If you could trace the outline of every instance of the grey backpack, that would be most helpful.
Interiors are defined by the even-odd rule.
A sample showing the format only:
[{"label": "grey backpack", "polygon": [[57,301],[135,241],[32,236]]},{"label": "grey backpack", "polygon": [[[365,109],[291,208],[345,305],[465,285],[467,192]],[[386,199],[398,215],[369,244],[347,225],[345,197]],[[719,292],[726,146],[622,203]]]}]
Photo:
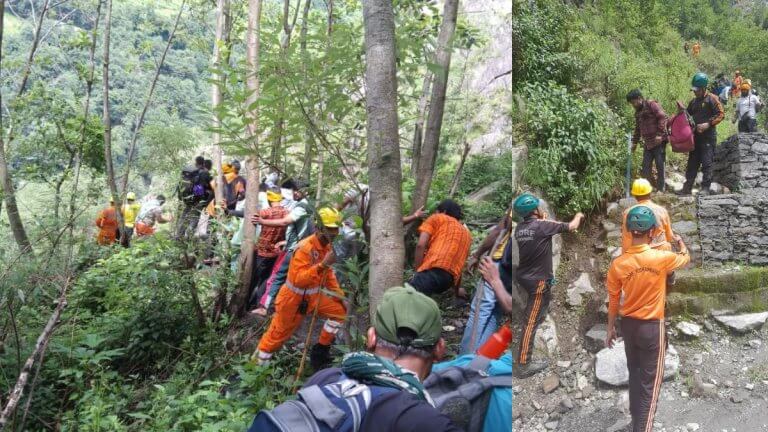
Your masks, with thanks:
[{"label": "grey backpack", "polygon": [[467,366],[453,366],[431,373],[424,382],[424,386],[434,401],[437,409],[450,418],[456,426],[468,432],[482,432],[486,414],[493,389],[499,387],[512,387],[512,375],[488,376],[487,370],[491,360],[481,356],[476,356]]}]

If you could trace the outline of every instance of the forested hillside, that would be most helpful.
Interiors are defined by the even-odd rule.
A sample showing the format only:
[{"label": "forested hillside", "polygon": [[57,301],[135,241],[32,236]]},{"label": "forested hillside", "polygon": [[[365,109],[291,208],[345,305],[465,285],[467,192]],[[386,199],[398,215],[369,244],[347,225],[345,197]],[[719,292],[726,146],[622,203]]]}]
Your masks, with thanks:
[{"label": "forested hillside", "polygon": [[[269,320],[247,313],[256,229],[250,221],[259,204],[258,184],[271,176],[309,181],[308,195],[315,208],[340,205],[351,192],[368,193],[369,215],[341,211],[362,244],[360,254],[336,264],[349,316],[331,353],[336,357],[363,348],[370,314],[386,289],[408,280],[414,271],[415,224],[403,226],[400,217],[421,209],[434,214],[437,203],[449,197],[460,203],[476,247],[521,191],[537,191],[564,221],[579,212],[596,214],[624,193],[628,135],[634,126],[634,113],[625,96],[636,87],[673,115],[676,101],[690,101],[691,76],[698,71],[731,77],[738,68],[759,92],[768,91],[768,5],[761,1],[695,0],[374,1],[260,0],[4,0],[0,7],[0,196],[0,430],[135,431],[162,430],[245,430],[256,413],[288,399],[312,371],[305,359],[311,338],[301,333],[266,366],[257,365],[253,354]],[[179,198],[181,173],[199,154],[210,161],[217,180],[238,160],[248,187],[239,198],[244,219],[211,204],[210,229],[202,238],[176,235],[186,202]],[[157,223],[153,236],[98,246],[97,217],[111,201],[124,204],[132,193],[144,204],[164,194],[167,223]],[[382,9],[394,15],[394,41],[375,25]],[[735,132],[732,103],[717,134],[722,140]],[[448,306],[450,322],[465,320],[469,306]],[[699,41],[702,53],[694,57],[683,48]],[[448,339],[448,354],[458,354],[458,339]],[[470,293],[479,274],[460,281]],[[675,154],[668,163],[680,171],[684,159]],[[117,232],[125,232],[125,219],[116,211]],[[438,302],[453,305],[447,293]],[[634,154],[635,174],[642,155]]]}]

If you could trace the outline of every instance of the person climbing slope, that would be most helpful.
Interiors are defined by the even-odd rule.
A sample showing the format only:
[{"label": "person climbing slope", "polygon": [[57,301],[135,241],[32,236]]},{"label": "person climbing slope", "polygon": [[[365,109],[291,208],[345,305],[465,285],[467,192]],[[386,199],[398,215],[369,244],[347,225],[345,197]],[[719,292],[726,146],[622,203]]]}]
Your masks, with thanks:
[{"label": "person climbing slope", "polygon": [[[306,381],[296,400],[284,403],[271,410],[262,410],[256,416],[247,432],[289,432],[331,430],[327,425],[334,424],[333,431],[346,432],[356,431],[373,432],[403,431],[408,432],[460,432],[450,419],[436,409],[422,382],[430,373],[433,363],[440,360],[445,352],[445,341],[441,338],[442,323],[440,309],[435,301],[409,287],[392,287],[385,292],[373,318],[372,327],[368,328],[366,343],[367,352],[354,352],[346,355],[339,368],[331,368],[320,371]],[[307,407],[324,407],[323,411]]]},{"label": "person climbing slope", "polygon": [[751,92],[751,84],[747,82],[741,83],[741,91],[740,96],[737,102],[736,109],[734,116],[733,123],[738,123],[738,131],[741,133],[752,133],[757,131],[757,114],[762,108],[762,104],[758,96]]},{"label": "person climbing slope", "polygon": [[126,245],[130,244],[130,241],[133,235],[136,219],[141,209],[141,204],[137,202],[135,192],[128,192],[126,195],[126,202],[122,207],[122,211],[125,227],[124,233],[126,238],[122,242]]},{"label": "person climbing slope", "polygon": [[419,228],[420,235],[415,251],[414,266],[417,270],[409,282],[416,290],[428,295],[440,294],[453,286],[455,290],[456,297],[463,297],[460,286],[461,274],[468,257],[472,239],[469,230],[461,221],[463,217],[462,208],[455,202],[447,198],[439,203],[435,213],[426,219]]},{"label": "person climbing slope", "polygon": [[142,205],[136,220],[135,229],[137,237],[152,236],[155,232],[155,226],[158,224],[163,224],[172,221],[172,216],[164,214],[163,209],[166,199],[164,195],[161,194],[156,197],[147,201]]},{"label": "person climbing slope", "polygon": [[632,208],[627,215],[626,228],[632,235],[632,246],[611,263],[606,282],[609,296],[609,310],[606,341],[606,346],[612,347],[617,336],[616,327],[616,317],[621,314],[621,329],[629,374],[629,387],[630,410],[634,432],[652,432],[653,421],[659,398],[659,393],[663,377],[665,352],[667,343],[665,333],[664,314],[667,286],[666,280],[669,273],[686,265],[690,259],[687,248],[679,235],[674,238],[680,252],[676,253],[651,248],[653,229],[658,225],[652,208],[641,205]]},{"label": "person climbing slope", "polygon": [[671,244],[674,238],[674,234],[671,225],[671,220],[669,214],[665,208],[657,204],[651,200],[653,189],[649,181],[643,178],[639,178],[634,181],[631,188],[631,193],[637,201],[637,204],[624,210],[622,217],[622,224],[621,228],[622,240],[622,251],[628,251],[632,245],[632,235],[626,226],[626,221],[631,210],[637,206],[645,206],[652,209],[656,218],[657,224],[652,230],[650,248],[669,251],[672,250]]},{"label": "person climbing slope", "polygon": [[716,127],[724,118],[724,112],[719,98],[707,91],[709,80],[706,74],[699,72],[692,79],[692,90],[695,96],[685,109],[681,102],[677,102],[679,112],[686,110],[693,120],[694,136],[694,149],[689,153],[685,174],[686,180],[682,189],[676,193],[680,195],[690,195],[698,172],[700,167],[703,174],[701,185],[701,195],[710,195],[710,187],[712,180],[714,150],[717,138]]},{"label": "person climbing slope", "polygon": [[539,326],[546,317],[551,297],[551,289],[554,283],[552,243],[552,237],[557,234],[577,230],[584,217],[583,213],[578,212],[569,223],[546,220],[546,215],[540,207],[540,199],[530,194],[523,194],[514,201],[513,208],[516,214],[523,219],[515,228],[514,234],[519,250],[519,263],[516,273],[516,281],[528,294],[524,317],[523,330],[520,335],[519,352],[513,375],[519,378],[527,378],[547,368],[547,361],[531,361],[535,334]]},{"label": "person climbing slope", "polygon": [[643,148],[642,174],[645,179],[652,179],[652,167],[655,162],[657,175],[655,185],[660,192],[665,190],[665,168],[667,137],[667,116],[663,109],[658,102],[644,98],[640,90],[634,89],[627,94],[626,99],[635,109],[635,126],[632,141],[632,152],[642,140]]},{"label": "person climbing slope", "polygon": [[99,213],[95,221],[95,224],[99,229],[96,240],[98,245],[111,245],[116,241],[118,226],[118,222],[116,216],[116,207],[113,199],[110,199],[109,203],[109,207],[102,209]]},{"label": "person climbing slope", "polygon": [[[262,227],[258,241],[254,247],[255,259],[251,283],[251,293],[248,308],[257,315],[266,316],[267,310],[258,303],[264,293],[267,280],[271,274],[276,261],[280,253],[277,244],[285,239],[286,228],[282,226],[272,226],[266,225]],[[279,188],[273,187],[266,191],[269,207],[259,210],[259,220],[268,220],[281,219],[289,213],[281,204],[283,198]]]},{"label": "person climbing slope", "polygon": [[257,354],[258,364],[266,364],[290,337],[302,322],[304,317],[317,311],[319,317],[326,318],[317,344],[312,347],[309,364],[316,370],[326,367],[331,360],[330,348],[336,334],[346,318],[346,308],[343,301],[344,295],[337,281],[332,268],[336,258],[331,246],[332,241],[338,234],[341,223],[341,215],[335,208],[321,208],[318,212],[318,231],[299,243],[290,262],[286,283],[282,285],[275,301],[275,311],[268,329],[259,342]]}]

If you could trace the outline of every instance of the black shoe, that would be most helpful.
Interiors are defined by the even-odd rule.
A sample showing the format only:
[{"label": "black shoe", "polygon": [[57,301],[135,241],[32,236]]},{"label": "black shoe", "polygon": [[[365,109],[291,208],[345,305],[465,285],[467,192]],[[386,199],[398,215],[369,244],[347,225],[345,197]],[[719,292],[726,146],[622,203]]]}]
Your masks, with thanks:
[{"label": "black shoe", "polygon": [[691,194],[691,189],[683,187],[685,188],[682,189],[673,193],[678,196],[690,196]]},{"label": "black shoe", "polygon": [[317,343],[312,348],[310,354],[310,364],[314,371],[316,372],[322,369],[329,368],[332,364],[332,358],[330,354],[330,346]]},{"label": "black shoe", "polygon": [[513,377],[521,379],[528,378],[544,370],[548,367],[548,363],[545,361],[532,361],[525,364],[515,364],[513,371]]}]

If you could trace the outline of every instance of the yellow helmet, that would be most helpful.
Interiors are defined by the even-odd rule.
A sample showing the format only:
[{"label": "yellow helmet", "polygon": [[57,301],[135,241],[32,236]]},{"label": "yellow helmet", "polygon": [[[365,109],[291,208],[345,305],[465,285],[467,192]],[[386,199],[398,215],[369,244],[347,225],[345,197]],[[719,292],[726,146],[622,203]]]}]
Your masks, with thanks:
[{"label": "yellow helmet", "polygon": [[278,202],[282,201],[283,198],[281,193],[276,191],[268,190],[266,193],[268,202]]},{"label": "yellow helmet", "polygon": [[741,84],[740,89],[740,90],[744,91],[748,91],[751,90],[751,85],[749,82],[745,82]]},{"label": "yellow helmet", "polygon": [[128,192],[126,195],[126,199],[129,200],[136,200],[136,194],[133,192]]},{"label": "yellow helmet", "polygon": [[652,191],[652,187],[649,181],[643,178],[639,178],[634,181],[632,185],[631,192],[632,196],[640,196],[649,195]]},{"label": "yellow helmet", "polygon": [[328,228],[339,228],[341,221],[341,215],[339,211],[334,208],[325,207],[318,210],[318,215],[322,226]]}]

